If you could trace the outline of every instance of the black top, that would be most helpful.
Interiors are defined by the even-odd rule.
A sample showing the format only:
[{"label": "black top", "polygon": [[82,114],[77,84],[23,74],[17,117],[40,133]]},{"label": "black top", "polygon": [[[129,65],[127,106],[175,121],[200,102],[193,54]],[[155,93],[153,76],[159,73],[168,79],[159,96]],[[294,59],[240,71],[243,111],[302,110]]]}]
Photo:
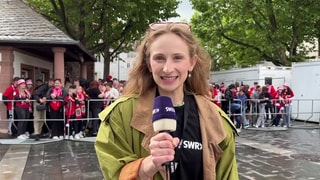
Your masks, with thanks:
[{"label": "black top", "polygon": [[90,102],[89,107],[91,110],[96,108],[101,109],[103,109],[103,101],[97,96],[101,93],[99,89],[97,88],[88,88],[86,92],[90,98]]},{"label": "black top", "polygon": [[185,102],[184,106],[176,107],[175,108],[177,116],[177,127],[176,131],[171,134],[175,137],[180,137],[180,142],[178,146],[175,151],[175,158],[173,162],[170,162],[170,175],[171,180],[199,180],[203,179],[203,174],[202,151],[202,142],[200,128],[199,118],[197,106],[194,97],[191,95],[187,95],[184,100]]},{"label": "black top", "polygon": [[38,102],[40,103],[39,99],[45,97],[47,92],[49,88],[48,84],[42,84],[40,85],[35,88],[35,93],[33,97]]}]

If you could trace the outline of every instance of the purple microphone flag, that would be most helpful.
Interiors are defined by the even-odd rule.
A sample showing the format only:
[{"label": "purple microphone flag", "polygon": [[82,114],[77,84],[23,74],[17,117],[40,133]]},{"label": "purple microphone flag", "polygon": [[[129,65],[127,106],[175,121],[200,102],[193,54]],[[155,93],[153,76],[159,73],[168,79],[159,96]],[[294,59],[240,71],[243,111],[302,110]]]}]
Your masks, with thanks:
[{"label": "purple microphone flag", "polygon": [[176,116],[175,110],[173,106],[173,104],[170,97],[166,96],[159,96],[155,98],[154,105],[152,113],[152,120],[153,122],[161,119],[172,119],[176,120],[177,117]]}]

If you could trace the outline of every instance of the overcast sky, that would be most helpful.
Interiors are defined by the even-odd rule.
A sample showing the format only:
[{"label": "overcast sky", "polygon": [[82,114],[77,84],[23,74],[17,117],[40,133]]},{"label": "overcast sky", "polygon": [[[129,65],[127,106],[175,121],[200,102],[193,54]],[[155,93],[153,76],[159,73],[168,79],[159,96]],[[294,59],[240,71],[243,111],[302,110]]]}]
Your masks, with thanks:
[{"label": "overcast sky", "polygon": [[180,0],[182,1],[179,5],[177,9],[177,13],[180,14],[180,17],[174,18],[170,18],[169,21],[179,21],[184,20],[186,19],[189,23],[191,18],[191,17],[193,13],[191,2],[188,1],[190,0]]}]

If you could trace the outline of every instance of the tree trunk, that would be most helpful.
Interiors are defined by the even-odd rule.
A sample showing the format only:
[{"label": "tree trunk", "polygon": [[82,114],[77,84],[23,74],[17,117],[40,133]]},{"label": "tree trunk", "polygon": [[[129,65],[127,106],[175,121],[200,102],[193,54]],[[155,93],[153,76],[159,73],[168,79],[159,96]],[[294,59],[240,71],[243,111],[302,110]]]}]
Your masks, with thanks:
[{"label": "tree trunk", "polygon": [[103,57],[104,59],[104,71],[103,75],[104,74],[103,78],[106,79],[110,72],[110,55],[108,50],[104,51]]}]

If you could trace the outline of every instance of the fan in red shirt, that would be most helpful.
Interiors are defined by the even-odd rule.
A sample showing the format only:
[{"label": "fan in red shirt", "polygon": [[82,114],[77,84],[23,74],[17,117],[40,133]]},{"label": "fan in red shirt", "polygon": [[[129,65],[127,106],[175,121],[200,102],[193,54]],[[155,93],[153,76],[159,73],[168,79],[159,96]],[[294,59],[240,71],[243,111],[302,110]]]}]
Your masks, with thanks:
[{"label": "fan in red shirt", "polygon": [[287,127],[290,126],[291,116],[291,108],[292,98],[294,97],[294,93],[292,89],[290,88],[288,83],[284,83],[283,88],[283,94],[282,96],[284,100],[284,106],[283,123],[283,127]]},{"label": "fan in red shirt", "polygon": [[19,79],[17,83],[17,86],[15,95],[13,97],[15,101],[15,106],[14,110],[16,115],[15,119],[18,120],[17,123],[17,127],[18,131],[17,136],[18,139],[27,139],[29,138],[28,135],[24,134],[26,133],[27,123],[26,119],[29,119],[31,107],[31,103],[30,98],[31,100],[31,95],[28,90],[27,92],[26,85],[26,83],[24,79]]},{"label": "fan in red shirt", "polygon": [[8,127],[8,134],[15,136],[17,132],[17,129],[11,125],[13,125],[13,114],[14,116],[13,108],[13,104],[12,102],[14,94],[15,96],[16,91],[17,83],[20,78],[18,77],[14,77],[12,83],[4,92],[2,96],[3,102],[6,105],[7,109],[7,119],[9,120]]},{"label": "fan in red shirt", "polygon": [[249,94],[251,98],[254,91],[255,91],[256,87],[258,84],[258,82],[254,82],[253,86],[249,88]]},{"label": "fan in red shirt", "polygon": [[[76,105],[77,98],[75,93],[76,91],[76,87],[75,85],[71,85],[69,88],[68,92],[68,96],[66,96],[64,100],[65,104],[65,120],[67,129],[66,130],[68,135],[70,135],[69,138],[72,139],[73,135],[74,128],[74,124]],[[69,121],[72,120],[74,121]],[[69,127],[69,131],[68,129]]]},{"label": "fan in red shirt", "polygon": [[221,104],[221,100],[222,96],[221,98],[222,95],[220,91],[220,88],[218,84],[214,84],[212,90],[212,98],[214,103],[220,107],[222,106]]},{"label": "fan in red shirt", "polygon": [[276,98],[278,93],[275,89],[271,82],[268,82],[267,80],[266,84],[265,84],[272,99],[271,102],[271,104],[266,105],[266,107],[267,121],[269,118],[269,111],[271,115],[271,119],[273,119],[275,110],[274,105],[275,105],[275,101],[274,101]]}]

